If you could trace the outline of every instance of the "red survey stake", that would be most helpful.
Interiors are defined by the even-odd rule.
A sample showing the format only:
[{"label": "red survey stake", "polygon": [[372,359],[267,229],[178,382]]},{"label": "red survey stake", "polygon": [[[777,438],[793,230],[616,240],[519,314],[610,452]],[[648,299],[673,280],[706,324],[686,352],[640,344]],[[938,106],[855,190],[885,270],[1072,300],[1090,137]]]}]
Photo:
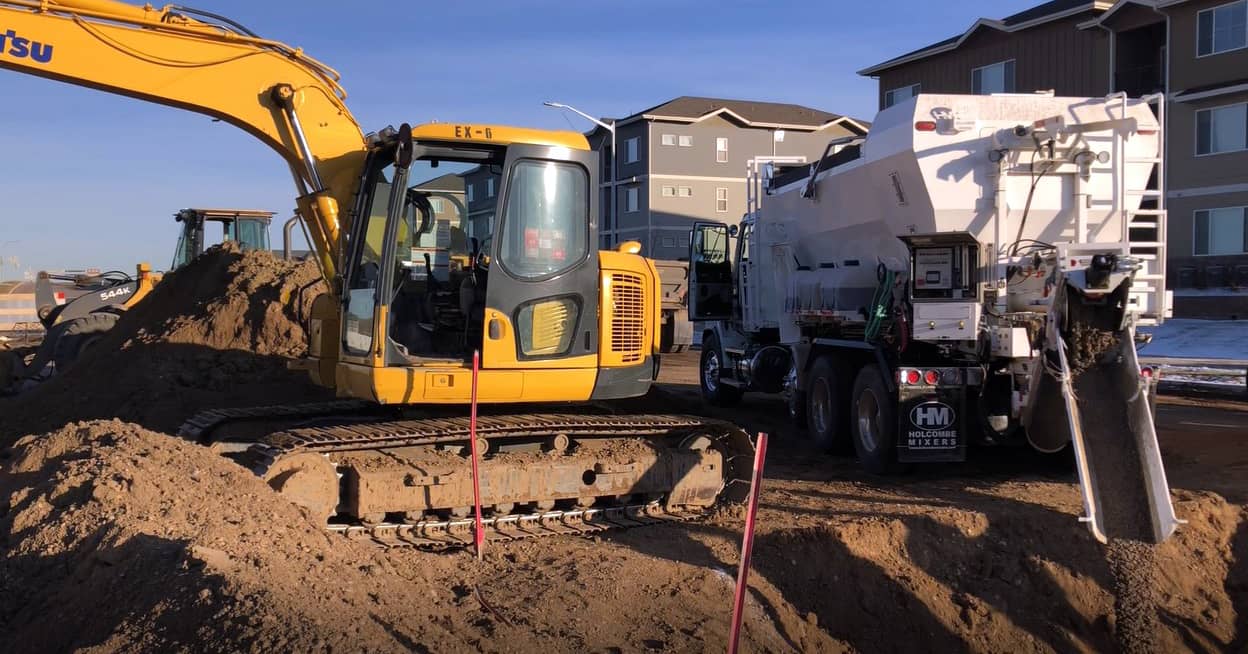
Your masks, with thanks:
[{"label": "red survey stake", "polygon": [[482,559],[485,539],[480,491],[479,460],[480,455],[477,436],[478,382],[478,376],[480,360],[480,350],[474,350],[471,383],[470,424],[470,449],[475,518],[474,541],[477,559]]},{"label": "red survey stake", "polygon": [[733,613],[727,650],[728,654],[736,654],[743,618],[745,596],[752,552],[757,510],[767,443],[767,434],[761,431],[758,436],[748,501],[740,562],[734,597]]}]

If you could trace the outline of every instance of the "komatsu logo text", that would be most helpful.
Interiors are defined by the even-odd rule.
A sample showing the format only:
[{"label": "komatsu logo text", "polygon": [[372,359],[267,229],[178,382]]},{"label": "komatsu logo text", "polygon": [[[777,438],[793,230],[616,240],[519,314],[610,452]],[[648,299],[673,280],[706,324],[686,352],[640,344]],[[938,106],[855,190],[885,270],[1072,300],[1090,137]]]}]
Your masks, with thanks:
[{"label": "komatsu logo text", "polygon": [[19,36],[14,30],[8,30],[0,34],[0,53],[16,58],[28,58],[40,63],[49,63],[53,56],[53,46]]}]

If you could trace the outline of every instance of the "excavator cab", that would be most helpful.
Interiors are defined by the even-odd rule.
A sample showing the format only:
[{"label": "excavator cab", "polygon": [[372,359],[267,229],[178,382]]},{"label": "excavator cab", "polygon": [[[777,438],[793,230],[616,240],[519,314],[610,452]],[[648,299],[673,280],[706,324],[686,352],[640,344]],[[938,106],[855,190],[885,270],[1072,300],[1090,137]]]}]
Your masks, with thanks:
[{"label": "excavator cab", "polygon": [[269,227],[274,212],[254,210],[216,209],[205,209],[187,208],[174,214],[175,221],[183,224],[170,270],[175,270],[185,265],[205,250],[205,225],[209,222],[220,223],[222,230],[220,242],[236,242],[244,249],[269,249]]},{"label": "excavator cab", "polygon": [[[490,385],[491,391],[521,399],[521,385],[579,383],[588,397],[595,387],[600,353],[600,278],[608,279],[593,245],[596,241],[597,157],[580,135],[507,128],[433,124],[412,128],[410,145],[404,129],[378,137],[368,157],[350,232],[342,306],[342,367],[338,381],[367,373],[375,394],[391,369],[395,385],[402,384],[404,403],[465,396],[468,388],[458,386],[456,372],[470,367],[473,351],[481,351],[481,366],[501,383]],[[416,172],[442,163],[468,167],[464,207],[440,215],[432,201],[438,198]],[[619,280],[621,292],[637,293],[634,344],[638,355],[626,363],[651,366],[643,307],[654,306],[654,273],[643,268]],[[398,368],[451,371],[445,376],[424,379],[425,387],[412,389],[418,382]],[[645,266],[643,258],[629,257],[632,267]]]}]

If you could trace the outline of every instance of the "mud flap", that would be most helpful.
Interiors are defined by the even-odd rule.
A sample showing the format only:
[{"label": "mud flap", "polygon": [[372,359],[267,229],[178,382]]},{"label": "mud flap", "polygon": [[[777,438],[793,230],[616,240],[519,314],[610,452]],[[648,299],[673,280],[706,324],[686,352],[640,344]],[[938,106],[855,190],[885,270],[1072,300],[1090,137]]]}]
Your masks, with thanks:
[{"label": "mud flap", "polygon": [[1148,380],[1141,378],[1132,325],[1123,325],[1121,304],[1112,300],[1090,301],[1077,291],[1061,284],[1055,296],[1046,329],[1046,347],[1042,364],[1031,390],[1033,402],[1027,424],[1029,441],[1041,451],[1057,451],[1067,440],[1073,445],[1085,512],[1080,521],[1086,522],[1097,540],[1126,539],[1160,543],[1170,536],[1181,522],[1175,517],[1162,461],[1148,394]]}]

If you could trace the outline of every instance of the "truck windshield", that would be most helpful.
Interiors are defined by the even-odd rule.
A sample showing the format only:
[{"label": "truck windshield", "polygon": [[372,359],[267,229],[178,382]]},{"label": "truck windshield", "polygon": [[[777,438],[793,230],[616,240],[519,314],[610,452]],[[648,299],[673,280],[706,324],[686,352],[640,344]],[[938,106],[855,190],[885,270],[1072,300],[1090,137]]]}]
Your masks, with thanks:
[{"label": "truck windshield", "polygon": [[588,175],[582,167],[570,163],[532,160],[522,160],[513,167],[507,188],[499,256],[503,267],[513,276],[522,279],[538,279],[555,275],[578,264],[588,254]]}]

